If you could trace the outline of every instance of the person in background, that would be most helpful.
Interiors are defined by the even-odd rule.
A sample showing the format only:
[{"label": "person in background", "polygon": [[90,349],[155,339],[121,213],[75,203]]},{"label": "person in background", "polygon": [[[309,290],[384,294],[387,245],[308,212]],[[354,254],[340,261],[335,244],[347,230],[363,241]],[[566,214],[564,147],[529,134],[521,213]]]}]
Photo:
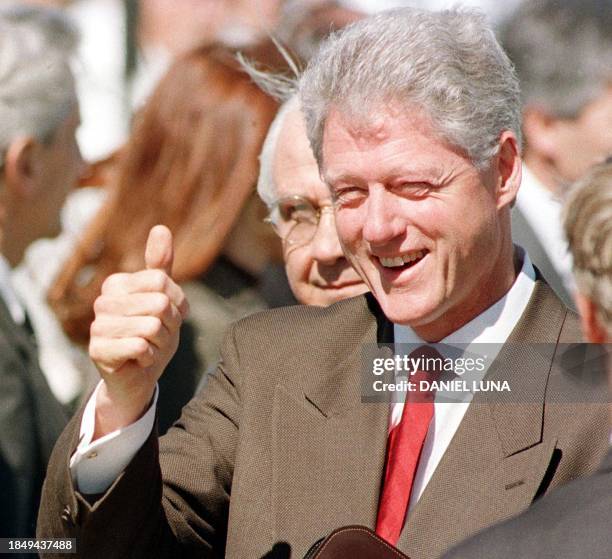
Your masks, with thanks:
[{"label": "person in background", "polygon": [[66,414],[51,391],[39,364],[35,337],[23,303],[17,295],[10,278],[11,270],[21,262],[26,248],[36,239],[57,235],[60,229],[60,209],[69,190],[75,186],[84,165],[74,136],[79,123],[79,111],[69,60],[77,41],[76,33],[60,13],[50,9],[29,7],[0,8],[0,179],[0,537],[34,537],[39,499],[47,463],[53,446],[66,422]]},{"label": "person in background", "polygon": [[149,229],[156,223],[165,223],[173,232],[177,241],[174,273],[191,299],[190,321],[183,327],[181,347],[171,365],[167,381],[160,387],[168,401],[160,406],[160,426],[163,431],[178,417],[180,410],[193,394],[202,371],[217,362],[219,345],[228,325],[238,318],[269,306],[259,291],[258,278],[271,260],[280,260],[280,244],[263,222],[265,207],[256,196],[255,187],[259,168],[257,157],[278,104],[258,88],[240,68],[231,50],[220,47],[203,47],[180,57],[160,83],[138,116],[129,140],[123,149],[113,175],[116,179],[106,187],[107,197],[60,271],[48,294],[50,304],[70,339],[84,348],[89,341],[94,299],[98,296],[103,280],[112,272],[131,272],[142,266],[143,251]]},{"label": "person in background", "polygon": [[340,0],[286,0],[282,7],[280,20],[274,30],[273,35],[295,55],[301,60],[307,61],[314,55],[322,39],[331,33],[363,17],[366,14],[347,3]]},{"label": "person in background", "polygon": [[[537,557],[541,559],[574,559],[578,557],[593,559],[608,559],[612,554],[612,446],[597,472],[592,476],[579,479],[545,497],[522,515],[479,534],[445,555],[443,559],[509,559],[519,557]],[[576,301],[585,335],[590,342],[597,344],[607,344],[609,389],[612,395],[612,364],[609,351],[612,340],[612,159],[589,171],[570,191],[564,209],[564,230],[569,242],[577,288]]]},{"label": "person in background", "polygon": [[207,45],[222,44],[230,48],[249,48],[264,42],[273,30],[278,21],[283,0],[236,0],[226,1],[176,0],[131,0],[125,3],[127,12],[132,15],[127,18],[128,36],[128,57],[126,61],[126,74],[129,79],[128,87],[131,106],[138,108],[144,103],[158,81],[176,58],[195,48]]},{"label": "person in background", "polygon": [[515,65],[521,85],[523,105],[524,163],[522,184],[513,213],[513,240],[527,250],[548,281],[566,303],[572,306],[573,281],[571,271],[571,259],[563,233],[560,214],[562,200],[568,185],[582,176],[591,165],[603,160],[612,153],[612,8],[607,0],[535,0],[523,3],[500,27],[499,34],[502,45]]},{"label": "person in background", "polygon": [[270,210],[269,220],[282,240],[285,268],[291,289],[299,302],[309,305],[327,306],[343,299],[364,293],[369,289],[344,256],[336,231],[330,192],[321,179],[307,136],[298,96],[294,95],[282,105],[270,128],[261,153],[258,193]]}]

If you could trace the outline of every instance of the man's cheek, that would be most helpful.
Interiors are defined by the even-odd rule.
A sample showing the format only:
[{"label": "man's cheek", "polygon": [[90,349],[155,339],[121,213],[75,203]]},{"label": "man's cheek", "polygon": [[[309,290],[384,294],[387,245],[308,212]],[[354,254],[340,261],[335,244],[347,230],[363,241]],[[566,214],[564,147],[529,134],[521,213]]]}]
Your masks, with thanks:
[{"label": "man's cheek", "polygon": [[310,253],[309,246],[305,246],[303,247],[297,247],[292,257],[292,265],[296,279],[309,285],[313,276],[315,271],[312,266],[315,266],[315,262]]},{"label": "man's cheek", "polygon": [[336,209],[334,216],[336,229],[341,242],[344,240],[347,241],[354,238],[359,228],[359,224],[352,212],[346,209]]}]

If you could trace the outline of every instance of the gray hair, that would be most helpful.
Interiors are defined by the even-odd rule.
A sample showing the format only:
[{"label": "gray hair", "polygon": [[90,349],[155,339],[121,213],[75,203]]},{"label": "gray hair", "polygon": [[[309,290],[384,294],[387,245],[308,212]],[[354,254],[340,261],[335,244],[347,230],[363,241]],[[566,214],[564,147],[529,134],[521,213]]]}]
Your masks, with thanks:
[{"label": "gray hair", "polygon": [[492,31],[479,11],[462,8],[433,12],[412,8],[402,8],[385,12],[357,22],[332,35],[310,62],[300,81],[300,92],[310,140],[318,163],[322,165],[322,144],[325,121],[332,105],[354,116],[367,114],[374,104],[392,101],[414,104],[424,109],[441,135],[453,144],[463,149],[479,168],[485,168],[490,160],[498,151],[500,134],[505,130],[512,130],[521,142],[520,121],[521,117],[519,85],[511,63],[497,42]]},{"label": "gray hair", "polygon": [[296,93],[294,96],[285,101],[278,111],[268,131],[259,157],[260,165],[260,171],[257,186],[257,192],[264,203],[270,208],[274,205],[278,198],[276,185],[274,179],[273,166],[275,153],[278,146],[279,136],[286,118],[288,114],[300,109],[299,98]]},{"label": "gray hair", "polygon": [[[69,58],[77,44],[77,34],[74,28],[60,11],[42,7],[11,6],[0,10],[0,123],[0,153],[7,149],[13,139],[19,135],[31,136],[40,141],[49,141],[74,104],[76,97],[73,78],[69,65]],[[4,162],[0,154],[0,165]]]},{"label": "gray hair", "polygon": [[566,235],[573,258],[574,273],[579,291],[595,303],[601,320],[608,333],[612,336],[612,158],[604,164],[597,165],[571,188],[565,203],[564,214],[564,226]]},{"label": "gray hair", "polygon": [[539,105],[559,117],[575,117],[585,105],[600,95],[612,77],[612,7],[609,0],[532,0],[523,3],[515,13],[501,25],[499,32],[500,40],[514,64],[520,80],[525,104]]}]

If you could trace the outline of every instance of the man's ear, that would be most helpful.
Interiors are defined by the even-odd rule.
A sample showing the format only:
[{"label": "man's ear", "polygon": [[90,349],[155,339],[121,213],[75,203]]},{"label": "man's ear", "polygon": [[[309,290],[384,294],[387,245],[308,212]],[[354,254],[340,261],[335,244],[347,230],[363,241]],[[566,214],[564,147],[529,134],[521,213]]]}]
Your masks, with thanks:
[{"label": "man's ear", "polygon": [[520,150],[516,136],[511,130],[503,131],[500,137],[500,148],[495,160],[497,168],[496,192],[497,204],[498,209],[511,205],[516,198],[521,181],[522,171],[522,160],[520,154]]},{"label": "man's ear", "polygon": [[574,296],[581,321],[581,325],[586,338],[590,343],[606,343],[608,340],[606,329],[602,325],[599,318],[597,308],[595,304],[592,300],[578,292]]},{"label": "man's ear", "polygon": [[19,137],[12,141],[6,153],[4,166],[5,184],[9,194],[18,197],[24,197],[29,198],[35,189],[36,182],[34,176],[35,171],[34,166],[34,156],[35,140],[29,136]]}]

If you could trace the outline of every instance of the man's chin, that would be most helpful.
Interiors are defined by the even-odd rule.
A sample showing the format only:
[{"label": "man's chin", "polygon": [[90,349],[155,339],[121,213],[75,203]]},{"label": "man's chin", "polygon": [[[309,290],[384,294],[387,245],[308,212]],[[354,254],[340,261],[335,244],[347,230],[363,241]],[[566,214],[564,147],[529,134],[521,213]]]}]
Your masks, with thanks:
[{"label": "man's chin", "polygon": [[435,306],[428,300],[426,295],[416,296],[413,294],[403,294],[400,293],[390,296],[386,294],[380,297],[375,295],[385,316],[393,323],[413,327],[420,326],[429,322],[435,313]]}]

